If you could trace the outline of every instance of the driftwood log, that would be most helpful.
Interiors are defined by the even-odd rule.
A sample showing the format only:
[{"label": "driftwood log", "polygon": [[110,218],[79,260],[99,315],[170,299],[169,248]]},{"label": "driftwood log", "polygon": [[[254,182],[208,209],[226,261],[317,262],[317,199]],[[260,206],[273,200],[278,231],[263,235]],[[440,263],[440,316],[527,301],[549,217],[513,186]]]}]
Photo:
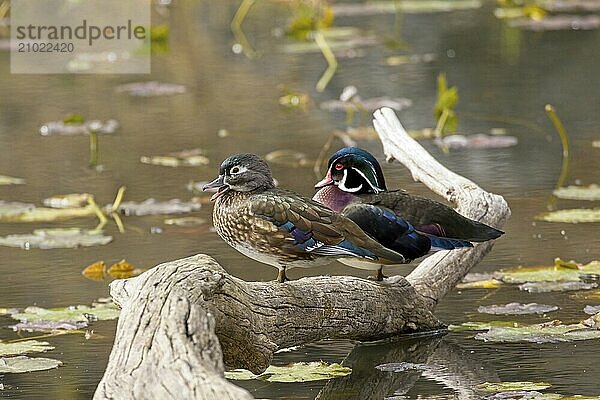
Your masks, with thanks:
[{"label": "driftwood log", "polygon": [[[426,259],[407,277],[394,276],[380,283],[347,276],[305,278],[284,283],[266,282],[246,282],[230,275],[209,256],[199,255],[162,264],[135,278],[116,281],[111,284],[111,295],[123,310],[118,322],[115,341],[105,373],[95,393],[94,399],[251,399],[251,394],[223,379],[224,365],[234,368],[246,368],[258,374],[267,368],[276,350],[329,338],[369,341],[411,333],[443,329],[444,325],[432,314],[435,306],[491,248],[492,243],[482,243],[471,249],[439,253]],[[500,228],[511,214],[503,197],[486,192],[470,181],[446,169],[408,136],[391,109],[375,111],[374,125],[381,138],[386,155],[399,161],[410,170],[414,178],[455,204],[461,214]]]}]

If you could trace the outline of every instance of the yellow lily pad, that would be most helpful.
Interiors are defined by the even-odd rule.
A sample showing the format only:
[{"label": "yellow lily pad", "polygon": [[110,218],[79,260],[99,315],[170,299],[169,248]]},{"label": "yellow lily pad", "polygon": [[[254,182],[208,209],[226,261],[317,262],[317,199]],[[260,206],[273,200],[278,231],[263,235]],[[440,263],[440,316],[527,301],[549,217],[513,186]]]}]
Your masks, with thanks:
[{"label": "yellow lily pad", "polygon": [[587,223],[600,222],[600,208],[588,209],[583,208],[581,209],[567,209],[554,211],[540,214],[535,217],[538,220],[549,222],[574,223]]},{"label": "yellow lily pad", "polygon": [[554,266],[539,266],[519,267],[505,270],[501,270],[495,273],[503,282],[510,283],[545,282],[570,281],[580,281],[587,276],[591,276],[600,275],[600,261],[593,261],[585,265],[579,265],[575,263],[567,263],[557,258]]},{"label": "yellow lily pad", "polygon": [[4,175],[0,175],[0,186],[3,185],[8,185],[25,184],[25,180],[23,179]]},{"label": "yellow lily pad", "polygon": [[112,265],[108,269],[108,274],[112,277],[116,279],[124,279],[133,277],[142,274],[143,270],[136,268],[124,259]]},{"label": "yellow lily pad", "polygon": [[68,219],[92,216],[96,215],[93,205],[87,205],[83,207],[56,208],[42,207],[37,207],[33,204],[17,202],[10,202],[0,201],[0,222],[49,222]]},{"label": "yellow lily pad", "polygon": [[466,282],[457,284],[456,287],[459,289],[488,289],[497,288],[503,285],[503,282],[499,280],[494,278],[487,279],[478,281]]},{"label": "yellow lily pad", "polygon": [[557,197],[565,199],[582,200],[586,200],[591,201],[600,200],[600,186],[596,184],[593,184],[588,186],[574,186],[562,187],[554,190],[553,194]]},{"label": "yellow lily pad", "polygon": [[82,271],[82,275],[91,280],[97,281],[101,281],[105,279],[107,271],[107,268],[104,261],[98,261],[89,265]]},{"label": "yellow lily pad", "polygon": [[262,374],[256,375],[247,370],[239,369],[224,372],[227,379],[242,380],[258,379],[273,382],[300,382],[325,380],[348,375],[352,372],[351,368],[345,367],[336,363],[330,364],[321,361],[317,362],[303,362],[295,363],[285,366],[269,366]]}]

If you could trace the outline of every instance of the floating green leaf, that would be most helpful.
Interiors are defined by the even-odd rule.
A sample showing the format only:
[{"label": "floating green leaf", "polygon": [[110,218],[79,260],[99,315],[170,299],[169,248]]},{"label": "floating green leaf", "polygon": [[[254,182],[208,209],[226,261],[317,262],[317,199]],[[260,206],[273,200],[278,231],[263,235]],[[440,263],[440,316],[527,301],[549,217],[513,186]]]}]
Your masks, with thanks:
[{"label": "floating green leaf", "polygon": [[574,223],[585,223],[600,222],[600,208],[595,208],[593,209],[567,209],[554,211],[540,214],[535,217],[536,219],[549,222]]},{"label": "floating green leaf", "polygon": [[499,392],[508,391],[543,390],[548,388],[552,386],[551,384],[544,382],[515,381],[513,382],[486,382],[477,386],[478,389],[483,391],[490,392]]},{"label": "floating green leaf", "polygon": [[546,282],[571,281],[580,281],[583,279],[600,275],[600,261],[593,261],[585,265],[580,266],[575,263],[566,263],[559,259],[557,259],[554,266],[539,266],[519,267],[511,269],[503,270],[496,272],[495,275],[504,282],[509,283]]},{"label": "floating green leaf", "polygon": [[594,339],[600,339],[600,330],[589,327],[581,323],[566,325],[559,321],[555,320],[548,323],[510,327],[493,326],[486,332],[475,334],[475,339],[488,342],[519,343],[527,342],[534,343],[550,343],[567,342]]},{"label": "floating green leaf", "polygon": [[92,322],[98,320],[110,320],[117,319],[120,311],[114,303],[95,303],[90,306],[83,305],[71,306],[60,308],[47,309],[34,306],[27,307],[23,312],[12,314],[12,318],[23,322],[42,321],[63,321]]},{"label": "floating green leaf", "polygon": [[0,357],[20,355],[24,354],[50,351],[55,349],[55,347],[50,345],[46,342],[34,340],[27,340],[25,341],[21,341],[10,343],[0,342]]},{"label": "floating green leaf", "polygon": [[112,236],[106,236],[100,231],[75,228],[57,228],[53,229],[40,229],[34,230],[32,234],[16,234],[0,237],[0,245],[11,247],[19,247],[25,249],[39,248],[42,249],[68,248],[86,247],[107,244],[112,241]]},{"label": "floating green leaf", "polygon": [[21,373],[46,370],[56,368],[62,365],[62,362],[58,360],[46,358],[31,358],[24,356],[16,356],[18,357],[0,358],[0,373]]},{"label": "floating green leaf", "polygon": [[434,116],[437,122],[436,130],[441,134],[446,133],[454,133],[458,126],[458,119],[454,111],[459,99],[457,87],[448,87],[448,86],[445,74],[439,74],[437,81],[437,99],[434,108]]},{"label": "floating green leaf", "polygon": [[3,185],[25,184],[25,180],[23,179],[4,175],[0,175],[0,186]]},{"label": "floating green leaf", "polygon": [[269,366],[261,375],[255,375],[248,371],[240,369],[225,372],[225,377],[229,379],[244,380],[255,379],[266,380],[272,382],[300,382],[324,380],[348,375],[353,371],[349,368],[336,363],[329,364],[322,362],[306,362],[294,363],[287,366]]},{"label": "floating green leaf", "polygon": [[587,186],[574,186],[562,187],[554,190],[553,194],[557,197],[565,199],[580,200],[586,200],[591,201],[600,200],[600,186],[595,184]]}]

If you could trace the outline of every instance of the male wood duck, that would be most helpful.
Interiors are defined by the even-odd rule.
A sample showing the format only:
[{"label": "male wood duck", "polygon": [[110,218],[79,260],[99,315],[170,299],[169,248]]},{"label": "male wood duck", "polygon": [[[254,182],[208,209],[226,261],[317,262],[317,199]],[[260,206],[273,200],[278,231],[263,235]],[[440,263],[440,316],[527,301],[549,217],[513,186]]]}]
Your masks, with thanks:
[{"label": "male wood duck", "polygon": [[443,239],[415,231],[411,224],[385,209],[367,204],[356,204],[345,209],[343,214],[339,214],[317,202],[288,190],[276,188],[268,164],[254,154],[238,154],[225,159],[220,167],[219,176],[202,188],[217,190],[211,199],[215,201],[213,219],[216,230],[223,240],[243,254],[258,261],[277,267],[279,271],[276,281],[281,282],[287,281],[286,270],[295,267],[310,267],[323,265],[339,258],[350,258],[374,263],[371,269],[380,270],[382,264],[403,264],[434,250],[470,246],[469,242]]},{"label": "male wood duck", "polygon": [[346,147],[335,153],[328,162],[328,170],[325,178],[315,185],[318,190],[313,199],[338,212],[342,212],[350,205],[360,203],[384,208],[392,211],[396,216],[405,220],[414,226],[416,231],[441,237],[457,239],[473,242],[482,242],[500,237],[504,232],[479,222],[472,220],[461,215],[451,208],[441,203],[427,198],[411,195],[403,190],[387,190],[381,166],[375,157],[365,150],[354,147]]}]

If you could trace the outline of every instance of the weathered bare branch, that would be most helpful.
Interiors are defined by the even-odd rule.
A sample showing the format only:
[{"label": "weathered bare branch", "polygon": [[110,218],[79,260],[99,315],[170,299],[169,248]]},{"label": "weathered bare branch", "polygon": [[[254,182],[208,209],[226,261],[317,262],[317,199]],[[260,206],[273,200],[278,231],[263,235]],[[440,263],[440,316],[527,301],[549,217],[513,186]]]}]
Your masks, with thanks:
[{"label": "weathered bare branch", "polygon": [[[162,264],[135,278],[112,282],[111,295],[122,307],[115,342],[106,372],[95,394],[95,399],[172,398],[203,399],[251,399],[250,394],[223,379],[224,364],[260,372],[267,368],[276,349],[332,338],[366,341],[386,338],[406,333],[437,330],[444,326],[432,313],[436,303],[488,252],[492,245],[486,243],[465,251],[444,252],[426,259],[407,278],[395,276],[381,283],[348,276],[305,278],[285,283],[265,282],[245,282],[228,274],[209,256],[199,255]],[[407,136],[392,110],[384,109],[375,113],[375,126],[383,141],[385,152],[405,164],[417,179],[456,204],[462,214],[500,227],[511,213],[502,197],[485,192],[472,182],[445,169],[417,143]]]},{"label": "weathered bare branch", "polygon": [[[384,152],[389,160],[396,159],[407,167],[415,180],[424,183],[428,188],[456,205],[458,212],[472,219],[480,221],[495,227],[502,227],[511,215],[509,207],[502,196],[487,192],[471,181],[447,169],[428,153],[424,148],[408,135],[393,111],[388,107],[375,111],[373,123],[384,146]],[[439,252],[425,259],[407,276],[407,280],[414,286],[417,292],[431,300],[431,308],[460,281],[472,267],[478,263],[492,248],[494,241],[477,244],[473,249],[457,250],[450,252]]]}]

